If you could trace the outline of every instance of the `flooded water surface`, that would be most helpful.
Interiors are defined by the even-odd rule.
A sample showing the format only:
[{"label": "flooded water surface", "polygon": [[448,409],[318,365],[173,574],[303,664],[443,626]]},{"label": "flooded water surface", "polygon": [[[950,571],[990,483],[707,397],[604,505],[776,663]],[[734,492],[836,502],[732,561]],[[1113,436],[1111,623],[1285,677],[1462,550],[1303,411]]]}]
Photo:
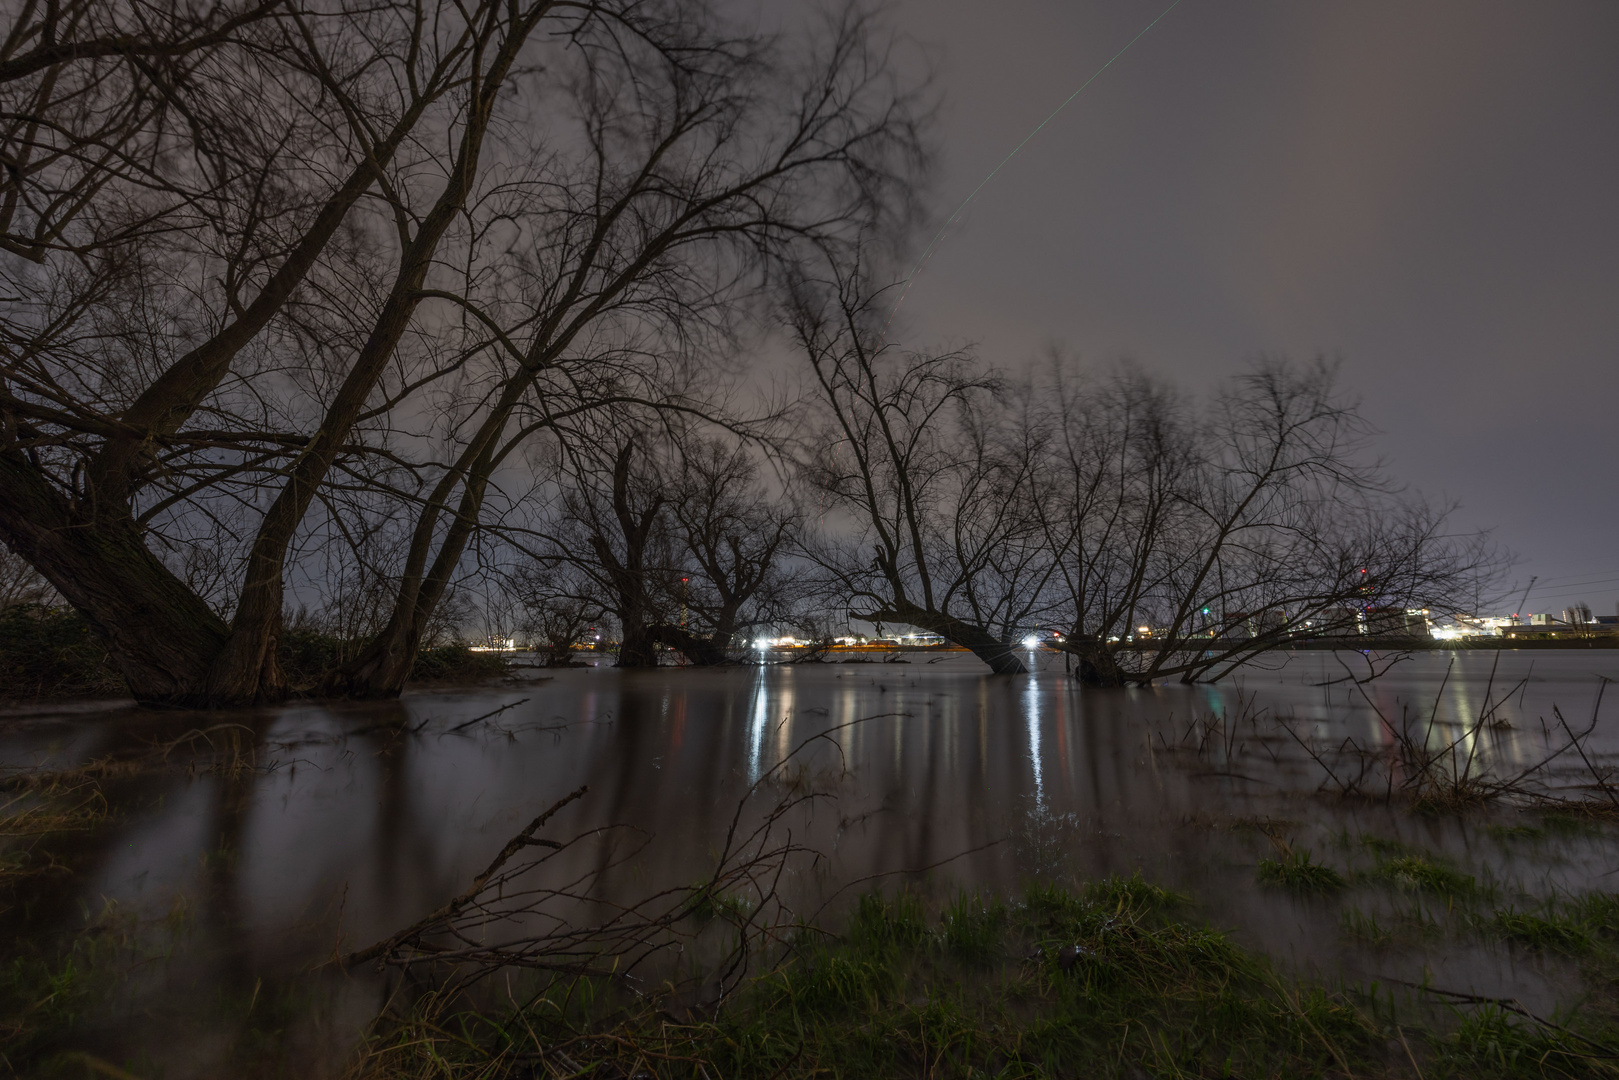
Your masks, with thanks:
[{"label": "flooded water surface", "polygon": [[[251,714],[160,714],[121,709],[15,712],[0,720],[0,753],[8,770],[66,769],[140,754],[165,766],[107,773],[100,785],[111,813],[66,842],[62,872],[38,876],[6,919],[31,937],[122,927],[149,949],[127,988],[106,999],[88,1037],[98,1053],[153,1062],[167,1075],[208,1075],[243,1054],[243,1032],[269,1030],[313,1067],[333,1068],[381,1001],[384,983],[365,973],[341,975],[326,960],[396,932],[455,895],[539,812],[581,785],[590,790],[546,827],[552,837],[621,825],[545,872],[593,875],[590,889],[615,904],[710,872],[740,803],[814,790],[789,824],[822,856],[781,886],[798,910],[831,912],[862,890],[910,888],[937,902],[965,889],[1014,893],[1033,878],[1080,879],[1132,871],[1187,895],[1196,914],[1291,969],[1355,981],[1403,979],[1555,1009],[1573,982],[1557,958],[1436,937],[1394,940],[1367,926],[1410,918],[1424,894],[1387,886],[1397,855],[1452,869],[1506,904],[1614,886],[1619,851],[1606,825],[1524,809],[1530,798],[1597,798],[1619,742],[1598,707],[1604,678],[1619,678],[1619,652],[1420,653],[1385,670],[1366,655],[1300,651],[1220,685],[1085,691],[1050,660],[1031,676],[995,677],[962,653],[907,654],[908,663],[820,664],[624,672],[605,667],[536,672],[489,689],[416,692],[387,705],[298,704]],[[1444,775],[1514,780],[1516,793],[1468,813],[1416,813],[1394,795],[1412,766],[1401,733],[1451,758]],[[1351,880],[1347,895],[1329,902],[1260,884],[1258,862],[1305,850]]]}]

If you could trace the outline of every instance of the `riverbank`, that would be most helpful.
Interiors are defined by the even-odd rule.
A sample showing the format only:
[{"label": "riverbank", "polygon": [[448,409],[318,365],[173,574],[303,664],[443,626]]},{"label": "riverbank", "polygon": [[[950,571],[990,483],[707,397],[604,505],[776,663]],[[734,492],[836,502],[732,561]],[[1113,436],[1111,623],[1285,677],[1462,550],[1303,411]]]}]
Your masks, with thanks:
[{"label": "riverbank", "polygon": [[566,1076],[725,1077],[1001,1077],[1208,1076],[1517,1077],[1612,1075],[1616,1068],[1613,980],[1619,969],[1619,906],[1611,895],[1573,900],[1552,919],[1499,910],[1486,922],[1474,911],[1449,916],[1475,933],[1516,936],[1527,948],[1570,954],[1590,995],[1582,1008],[1555,1021],[1528,1016],[1514,1001],[1465,1001],[1404,986],[1350,985],[1290,978],[1192,915],[1185,899],[1135,877],[1105,879],[1073,888],[1038,884],[1014,899],[964,895],[934,914],[908,894],[867,894],[839,935],[803,926],[764,973],[742,984],[723,1005],[672,1008],[656,996],[626,995],[608,982],[566,978],[514,992],[507,1008],[462,1008],[431,992],[380,1019],[353,1069],[369,1078]]},{"label": "riverbank", "polygon": [[[1013,897],[966,892],[935,908],[907,890],[865,893],[837,927],[796,923],[776,943],[763,943],[747,902],[715,903],[689,913],[687,930],[763,945],[751,973],[722,986],[717,971],[654,982],[608,972],[611,958],[573,956],[563,964],[594,965],[601,975],[540,974],[522,968],[458,973],[422,962],[410,978],[362,979],[387,1001],[346,1049],[337,1030],[312,1038],[308,1016],[330,1003],[339,974],[325,969],[300,988],[258,980],[213,1003],[214,1023],[232,1032],[225,1061],[236,1076],[327,1075],[362,1080],[531,1080],[536,1077],[702,1078],[799,1077],[1384,1077],[1415,1078],[1612,1076],[1619,1068],[1619,896],[1593,892],[1523,911],[1498,890],[1432,855],[1362,836],[1360,850],[1261,862],[1259,877],[1308,904],[1342,903],[1342,933],[1392,944],[1413,939],[1510,950],[1527,962],[1554,962],[1570,975],[1577,1006],[1538,1016],[1519,1002],[1414,985],[1297,977],[1200,918],[1197,903],[1133,875],[1079,883],[1034,882]],[[174,957],[153,944],[161,936],[106,912],[53,958],[10,949],[0,986],[4,1062],[19,1075],[148,1077],[203,1074],[83,1048],[83,1017]],[[1517,844],[1585,824],[1555,821],[1516,827]],[[1394,916],[1365,913],[1375,897],[1393,904]],[[184,912],[174,912],[165,930],[183,934]]]}]

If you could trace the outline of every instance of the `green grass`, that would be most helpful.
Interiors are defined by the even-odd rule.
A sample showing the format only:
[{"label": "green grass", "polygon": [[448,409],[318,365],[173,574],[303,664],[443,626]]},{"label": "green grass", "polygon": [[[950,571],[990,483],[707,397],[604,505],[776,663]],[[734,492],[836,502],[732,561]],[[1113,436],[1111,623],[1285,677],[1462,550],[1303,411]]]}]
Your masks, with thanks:
[{"label": "green grass", "polygon": [[[863,896],[839,936],[802,933],[771,968],[738,990],[719,1011],[676,1018],[601,981],[563,979],[534,989],[515,1012],[454,1011],[432,994],[376,1030],[356,1070],[356,1080],[488,1080],[547,1075],[531,1066],[543,1049],[554,1075],[655,1077],[665,1080],[771,1077],[816,1078],[1301,1077],[1411,1077],[1414,1057],[1424,1078],[1616,1076],[1619,1069],[1594,1046],[1619,1028],[1613,1019],[1560,1017],[1570,1030],[1546,1027],[1499,1008],[1439,1005],[1396,1018],[1392,1000],[1284,978],[1218,930],[1176,916],[1187,900],[1136,877],[1105,879],[1073,890],[1043,883],[1012,899],[961,893],[932,915],[913,894]],[[1611,921],[1619,900],[1582,898],[1560,909]]]},{"label": "green grass", "polygon": [[997,898],[986,898],[978,894],[969,895],[963,894],[945,908],[942,919],[941,940],[944,951],[950,956],[966,965],[986,966],[995,960],[1001,948],[1009,917],[1007,906]]},{"label": "green grass", "polygon": [[1590,1048],[1575,1039],[1564,1040],[1548,1038],[1546,1030],[1524,1018],[1499,1007],[1487,1005],[1458,1016],[1457,1028],[1449,1038],[1439,1042],[1429,1072],[1440,1076],[1510,1078],[1613,1076],[1619,1073],[1612,1062],[1590,1055]]},{"label": "green grass", "polygon": [[1360,844],[1379,858],[1388,858],[1412,854],[1414,850],[1404,843],[1395,839],[1372,834],[1363,834],[1360,838]]},{"label": "green grass", "polygon": [[[414,1013],[369,1048],[366,1076],[513,1076],[526,1044],[563,1047],[573,1065],[615,1076],[642,1068],[659,1077],[1136,1076],[1324,1076],[1380,1050],[1378,1038],[1352,1003],[1319,987],[1292,985],[1217,930],[1169,917],[1183,899],[1138,877],[1106,879],[1075,891],[1041,885],[1012,901],[960,895],[933,920],[910,894],[863,896],[838,938],[804,935],[774,969],[751,982],[714,1018],[679,1026],[651,1014],[606,1025],[592,1024],[578,1002],[621,1003],[599,984],[582,995],[575,981],[554,984],[529,1001],[519,1017],[442,1020]],[[455,1031],[455,1038],[427,1037],[428,1028]]]},{"label": "green grass", "polygon": [[1475,878],[1420,855],[1407,855],[1380,861],[1375,872],[1376,876],[1389,883],[1405,889],[1450,897],[1472,896],[1479,889]]},{"label": "green grass", "polygon": [[691,911],[692,918],[704,923],[719,919],[737,923],[745,921],[754,907],[747,897],[721,892],[706,890],[698,894],[696,902]]},{"label": "green grass", "polygon": [[1261,884],[1286,888],[1302,893],[1330,894],[1342,890],[1348,882],[1334,868],[1312,861],[1309,851],[1301,850],[1288,853],[1279,859],[1261,859],[1258,864],[1257,879]]},{"label": "green grass", "polygon": [[1560,811],[1551,811],[1541,815],[1541,827],[1547,834],[1565,838],[1597,836],[1601,834],[1603,830],[1599,821],[1589,814],[1576,814]]},{"label": "green grass", "polygon": [[1610,941],[1619,940],[1619,895],[1604,893],[1588,893],[1563,901],[1560,906],[1567,914],[1576,919],[1592,937]]},{"label": "green grass", "polygon": [[1588,953],[1592,946],[1591,932],[1578,917],[1565,913],[1550,913],[1546,916],[1506,909],[1494,913],[1494,929],[1503,938],[1531,948],[1577,955]]},{"label": "green grass", "polygon": [[1340,933],[1347,939],[1369,946],[1382,947],[1393,943],[1397,936],[1395,928],[1385,920],[1381,920],[1374,914],[1368,913],[1358,908],[1352,907],[1343,911],[1340,917]]},{"label": "green grass", "polygon": [[1443,912],[1434,912],[1419,900],[1409,906],[1402,906],[1380,913],[1371,913],[1356,907],[1347,908],[1340,916],[1340,933],[1347,940],[1375,948],[1385,948],[1395,945],[1414,945],[1439,939],[1446,935],[1448,928]]}]

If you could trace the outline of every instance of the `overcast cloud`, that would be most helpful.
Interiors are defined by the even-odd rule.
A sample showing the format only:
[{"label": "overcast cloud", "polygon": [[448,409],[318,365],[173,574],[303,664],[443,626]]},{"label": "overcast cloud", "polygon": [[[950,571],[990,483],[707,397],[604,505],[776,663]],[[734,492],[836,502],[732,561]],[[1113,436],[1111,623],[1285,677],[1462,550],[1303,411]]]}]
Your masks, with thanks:
[{"label": "overcast cloud", "polygon": [[[1619,486],[1615,480],[1619,363],[1619,3],[1265,3],[1183,0],[999,172],[921,273],[905,301],[898,334],[910,342],[976,342],[987,358],[1020,363],[1056,339],[1097,362],[1125,356],[1193,385],[1223,375],[1257,353],[1339,357],[1397,472],[1425,492],[1461,499],[1467,524],[1489,526],[1524,558],[1517,575],[1542,577],[1527,608],[1553,611],[1582,598],[1609,615],[1619,597]],[[903,28],[933,49],[943,87],[941,203],[957,204],[1028,131],[1167,6],[1162,1],[914,0],[900,9]]]}]

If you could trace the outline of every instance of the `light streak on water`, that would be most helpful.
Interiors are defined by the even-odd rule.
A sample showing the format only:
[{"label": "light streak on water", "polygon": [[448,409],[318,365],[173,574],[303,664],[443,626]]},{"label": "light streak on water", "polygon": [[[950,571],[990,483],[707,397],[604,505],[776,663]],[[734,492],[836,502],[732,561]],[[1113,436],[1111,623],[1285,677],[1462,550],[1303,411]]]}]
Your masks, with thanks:
[{"label": "light streak on water", "polygon": [[768,719],[770,697],[765,680],[765,667],[761,665],[758,669],[755,681],[753,706],[749,724],[748,765],[748,779],[750,784],[756,782],[761,774],[764,730]]},{"label": "light streak on water", "polygon": [[1033,769],[1035,803],[1038,810],[1042,811],[1046,810],[1046,799],[1044,786],[1040,720],[1040,701],[1036,677],[1030,674],[1024,691],[1025,703],[1025,711],[1029,741],[1029,751]]}]

